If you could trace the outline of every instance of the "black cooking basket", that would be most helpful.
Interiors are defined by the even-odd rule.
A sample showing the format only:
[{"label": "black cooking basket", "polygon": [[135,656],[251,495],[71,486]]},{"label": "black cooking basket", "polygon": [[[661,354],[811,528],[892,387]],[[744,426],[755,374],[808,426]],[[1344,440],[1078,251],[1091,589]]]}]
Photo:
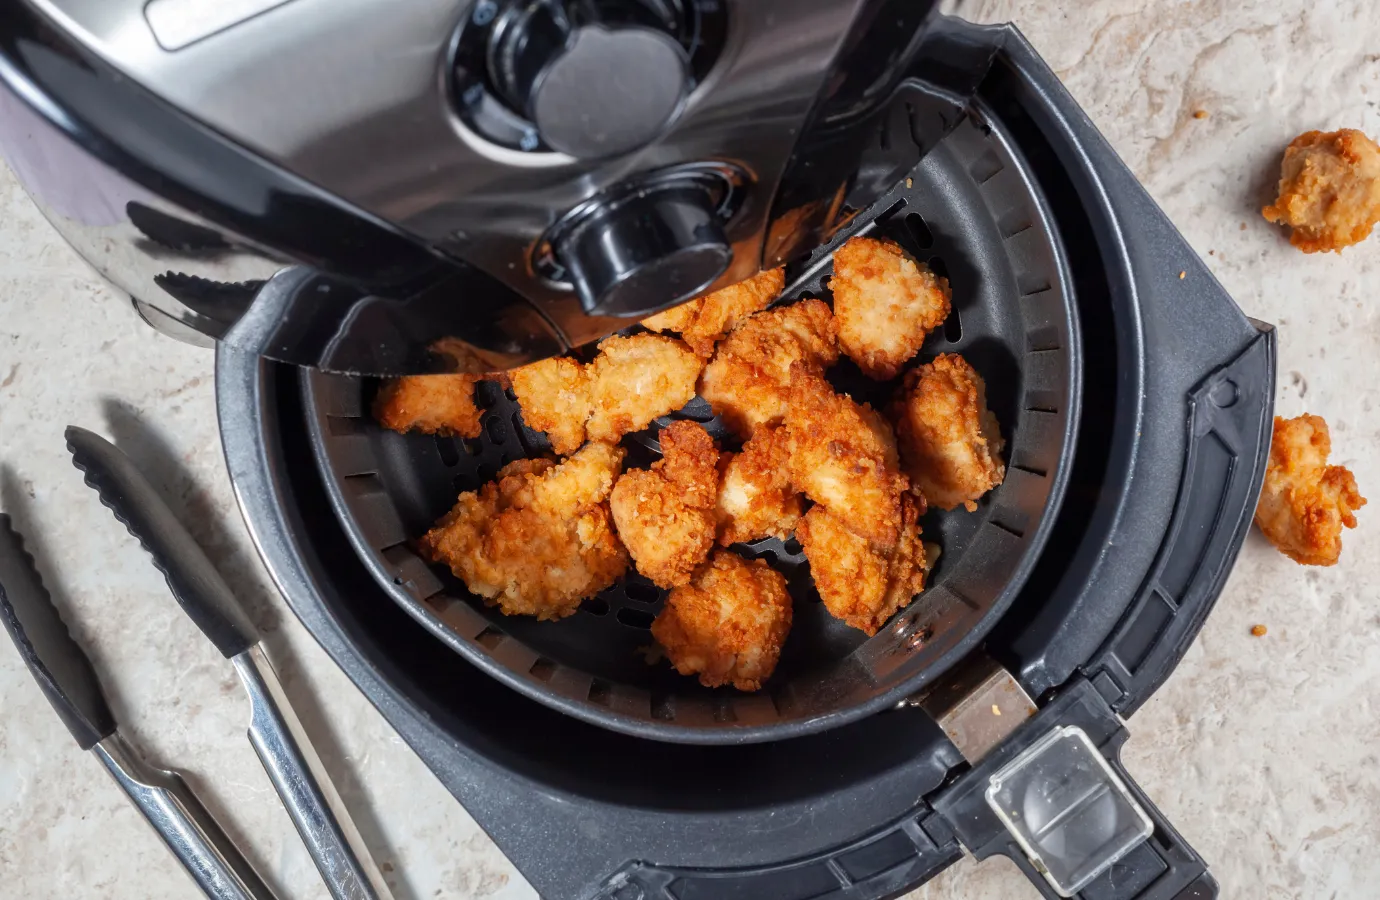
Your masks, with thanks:
[{"label": "black cooking basket", "polygon": [[[787,576],[795,603],[793,626],[774,675],[757,694],[707,689],[661,662],[649,662],[650,627],[665,594],[635,572],[558,623],[503,615],[469,593],[447,570],[426,564],[409,545],[453,505],[457,492],[477,489],[509,461],[546,452],[546,438],[524,426],[515,400],[492,382],[478,385],[485,431],[476,441],[392,433],[377,427],[368,413],[376,384],[369,379],[312,372],[305,387],[312,441],[335,512],[366,565],[391,598],[458,653],[515,689],[577,717],[638,736],[694,743],[748,742],[789,737],[853,721],[921,689],[974,647],[1015,598],[1040,552],[1067,479],[1080,401],[1080,353],[1072,283],[1057,235],[1040,192],[1012,141],[976,108],[901,181],[825,247],[789,271],[785,303],[808,295],[828,300],[831,251],[855,233],[889,236],[951,281],[954,313],[921,351],[919,362],[942,352],[959,352],[986,378],[989,402],[1007,440],[1007,479],[973,511],[931,511],[922,520],[925,540],[939,543],[943,553],[927,590],[871,639],[833,618],[820,603],[798,544],[771,539],[734,547],[748,558],[765,558]],[[726,433],[698,397],[684,410],[627,439],[629,467],[646,466],[656,457],[656,430],[677,416],[703,422],[717,438]],[[895,384],[875,385],[845,360],[829,374],[836,387],[875,405],[886,403]],[[882,147],[911,139],[904,124],[917,111],[903,92],[879,139]]]}]

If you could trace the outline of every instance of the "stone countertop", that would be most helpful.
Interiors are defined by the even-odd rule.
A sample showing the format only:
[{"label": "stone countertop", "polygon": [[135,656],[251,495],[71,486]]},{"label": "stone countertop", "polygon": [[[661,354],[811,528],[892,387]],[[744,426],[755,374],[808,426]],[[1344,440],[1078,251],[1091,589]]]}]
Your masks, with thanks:
[{"label": "stone countertop", "polygon": [[[122,726],[152,760],[181,768],[286,897],[323,899],[327,894],[243,734],[247,708],[231,669],[172,602],[158,573],[72,469],[61,435],[65,424],[80,423],[123,439],[144,462],[156,461],[160,485],[243,596],[251,597],[284,682],[400,898],[535,896],[472,820],[314,643],[268,585],[242,526],[222,464],[214,407],[211,354],[155,335],[59,241],[6,171],[0,184],[0,502],[25,531],[78,640],[94,657]],[[1072,5],[1033,0],[967,2],[963,14],[986,21],[1016,21],[1247,313],[1279,327],[1278,412],[1323,414],[1333,428],[1334,460],[1354,468],[1363,492],[1380,493],[1380,468],[1363,450],[1380,444],[1380,307],[1372,296],[1380,268],[1380,237],[1339,255],[1302,256],[1260,217],[1284,144],[1301,130],[1354,127],[1380,137],[1380,18],[1367,0],[1224,3],[1217,0],[1096,0]],[[1149,794],[1210,863],[1226,897],[1315,898],[1369,896],[1380,879],[1380,648],[1380,530],[1366,509],[1338,567],[1301,569],[1252,534],[1216,611],[1172,678],[1133,719],[1125,761]],[[7,640],[0,643],[0,897],[149,900],[196,896],[190,882],[96,762],[78,752]],[[912,896],[919,898],[1034,898],[1009,862],[964,862]]]}]

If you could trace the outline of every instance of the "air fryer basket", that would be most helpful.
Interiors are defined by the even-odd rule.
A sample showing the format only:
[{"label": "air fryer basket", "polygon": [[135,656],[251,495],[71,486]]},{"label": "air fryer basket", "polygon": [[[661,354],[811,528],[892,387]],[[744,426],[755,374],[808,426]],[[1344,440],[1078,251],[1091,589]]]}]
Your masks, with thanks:
[{"label": "air fryer basket", "polygon": [[[487,607],[445,569],[427,565],[408,545],[451,507],[458,492],[477,489],[509,461],[547,451],[545,437],[523,426],[516,402],[495,383],[480,383],[477,398],[486,410],[483,435],[475,441],[389,433],[373,423],[368,410],[376,385],[359,377],[314,372],[304,381],[311,437],[333,507],[361,558],[392,599],[457,652],[515,689],[574,716],[634,735],[693,743],[724,743],[779,739],[851,722],[922,688],[975,646],[1011,603],[1039,554],[1070,469],[1080,398],[1080,353],[1072,285],[1058,236],[1035,182],[999,123],[975,109],[891,191],[791,273],[784,303],[807,295],[827,299],[831,251],[854,234],[874,231],[890,237],[951,280],[955,311],[922,349],[920,361],[945,351],[962,353],[986,379],[990,404],[1007,439],[1008,477],[971,512],[933,510],[922,519],[925,540],[939,543],[943,553],[927,590],[871,639],[831,617],[817,598],[799,544],[772,539],[734,548],[749,558],[766,558],[788,577],[795,602],[794,623],[775,675],[755,694],[706,689],[661,662],[649,665],[650,627],[665,594],[634,572],[560,623],[505,616]],[[722,440],[724,430],[698,397],[682,411],[627,439],[629,467],[646,466],[656,457],[656,430],[674,417],[695,418]],[[874,386],[844,359],[829,375],[837,387],[862,402],[885,403],[894,385]]]}]

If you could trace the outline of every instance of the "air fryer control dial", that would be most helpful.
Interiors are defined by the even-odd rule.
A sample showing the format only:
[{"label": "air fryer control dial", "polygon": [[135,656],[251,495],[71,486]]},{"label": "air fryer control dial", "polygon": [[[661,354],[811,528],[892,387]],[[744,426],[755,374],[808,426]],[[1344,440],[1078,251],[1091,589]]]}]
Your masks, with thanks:
[{"label": "air fryer control dial", "polygon": [[709,71],[722,48],[726,24],[723,4],[714,0],[479,0],[461,27],[454,52],[455,99],[463,122],[497,144],[529,152],[558,151],[582,159],[602,159],[626,153],[645,145],[670,128],[694,87]]},{"label": "air fryer control dial", "polygon": [[659,28],[610,22],[596,17],[590,9],[569,7],[558,0],[530,0],[511,7],[491,38],[489,59],[490,79],[509,105],[534,124],[542,140],[553,149],[581,158],[599,158],[617,155],[648,143],[665,127],[680,108],[691,87],[687,55],[674,36]]}]

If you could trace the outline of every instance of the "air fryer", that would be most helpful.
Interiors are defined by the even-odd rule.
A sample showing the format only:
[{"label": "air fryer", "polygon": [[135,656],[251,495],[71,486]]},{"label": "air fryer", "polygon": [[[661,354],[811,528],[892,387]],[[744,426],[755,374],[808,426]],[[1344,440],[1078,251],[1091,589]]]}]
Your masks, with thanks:
[{"label": "air fryer", "polygon": [[[561,898],[883,898],[907,892],[969,852],[1010,856],[1045,897],[1215,897],[1212,875],[1118,761],[1128,719],[1173,669],[1211,610],[1245,536],[1266,460],[1272,409],[1274,331],[1243,316],[1017,31],[933,16],[929,3],[610,2],[415,2],[373,15],[364,1],[249,3],[198,19],[184,4],[34,0],[0,12],[0,104],[6,154],[53,223],[160,327],[217,340],[217,391],[230,475],[260,553],[296,614],[544,897]],[[379,377],[446,366],[434,342],[459,339],[492,368],[578,348],[653,311],[777,264],[787,265],[787,299],[829,296],[830,253],[851,235],[887,235],[951,279],[955,312],[920,353],[958,350],[984,374],[1008,444],[1008,479],[973,513],[929,512],[922,525],[945,550],[929,588],[871,639],[832,621],[815,597],[798,545],[772,540],[734,548],[788,574],[797,619],[777,673],[760,694],[710,691],[639,658],[663,594],[634,576],[554,625],[500,616],[412,552],[408,541],[504,463],[548,449],[501,387],[483,384],[484,434],[476,442],[382,432],[367,413]],[[708,407],[695,403],[626,440],[634,460],[655,459],[659,427],[685,417],[723,436]],[[646,86],[621,105],[570,85],[612,85],[611,60]],[[838,388],[876,402],[868,382],[844,365],[830,373]],[[293,79],[332,78],[339,92],[277,91]],[[388,51],[423,38],[435,53],[421,64]]]}]

